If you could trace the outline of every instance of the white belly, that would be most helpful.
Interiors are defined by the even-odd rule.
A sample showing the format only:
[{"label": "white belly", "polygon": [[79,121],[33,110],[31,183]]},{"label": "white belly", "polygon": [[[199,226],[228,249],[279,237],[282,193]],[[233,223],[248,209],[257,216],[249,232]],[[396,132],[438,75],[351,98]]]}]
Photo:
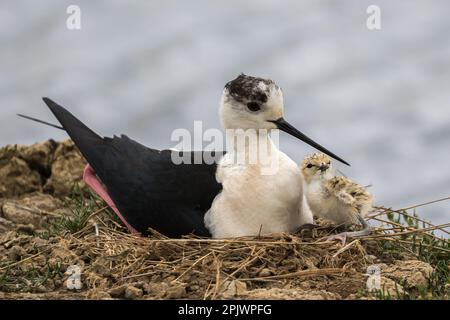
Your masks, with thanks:
[{"label": "white belly", "polygon": [[224,189],[214,200],[210,209],[205,216],[205,223],[214,238],[236,237],[283,232],[292,232],[302,224],[312,222],[300,216],[303,197],[302,189],[303,181],[301,173],[296,164],[283,153],[277,150],[278,168],[271,174],[262,174],[262,168],[259,164],[251,165],[238,165],[233,163],[232,154],[226,154],[219,164],[216,176],[218,181],[222,183]]}]

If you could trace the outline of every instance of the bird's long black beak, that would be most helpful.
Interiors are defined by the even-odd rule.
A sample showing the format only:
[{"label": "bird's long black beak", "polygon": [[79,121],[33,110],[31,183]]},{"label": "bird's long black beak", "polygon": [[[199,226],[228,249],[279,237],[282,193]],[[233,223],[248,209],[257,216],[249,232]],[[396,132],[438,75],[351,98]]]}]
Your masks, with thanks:
[{"label": "bird's long black beak", "polygon": [[282,118],[279,118],[279,119],[272,121],[277,127],[278,129],[283,131],[299,139],[320,151],[341,162],[349,166],[350,166],[350,164],[330,151],[320,145],[308,137],[291,125],[286,121]]}]

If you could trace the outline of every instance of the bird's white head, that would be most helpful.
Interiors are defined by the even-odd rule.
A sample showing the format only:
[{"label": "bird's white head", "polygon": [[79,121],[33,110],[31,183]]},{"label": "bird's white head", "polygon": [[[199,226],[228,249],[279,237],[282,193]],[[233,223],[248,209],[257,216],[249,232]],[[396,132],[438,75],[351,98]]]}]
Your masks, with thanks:
[{"label": "bird's white head", "polygon": [[334,170],[331,163],[331,159],[325,154],[321,153],[315,153],[310,155],[309,155],[304,158],[300,165],[303,176],[305,180],[308,184],[314,181],[329,179],[334,175]]},{"label": "bird's white head", "polygon": [[251,129],[262,130],[279,129],[301,140],[320,151],[325,153],[337,160],[349,165],[347,162],[311,139],[291,125],[283,118],[284,109],[282,92],[279,86],[272,80],[249,76],[242,73],[235,79],[226,84],[222,96],[220,108],[220,113],[223,126],[227,129],[241,129],[246,130]]},{"label": "bird's white head", "polygon": [[227,83],[224,88],[221,100],[220,111],[221,118],[224,128],[229,129],[266,129],[268,130],[277,128],[275,121],[283,117],[283,96],[282,91],[278,85],[273,81],[269,79],[265,79],[241,74],[235,79]]}]

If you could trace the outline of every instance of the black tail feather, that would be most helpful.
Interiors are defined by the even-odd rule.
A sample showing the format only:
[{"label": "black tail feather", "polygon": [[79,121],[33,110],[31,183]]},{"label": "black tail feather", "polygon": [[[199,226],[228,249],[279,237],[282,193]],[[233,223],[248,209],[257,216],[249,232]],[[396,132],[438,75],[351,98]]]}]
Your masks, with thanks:
[{"label": "black tail feather", "polygon": [[103,165],[105,148],[107,148],[104,139],[89,128],[63,107],[48,98],[44,97],[43,100],[60,123],[61,123],[62,127],[68,134],[88,162],[94,169],[98,173],[103,172]]},{"label": "black tail feather", "polygon": [[58,120],[61,124],[64,129],[75,142],[77,145],[77,141],[75,141],[79,133],[84,137],[89,136],[90,138],[103,139],[89,128],[85,125],[72,114],[67,110],[50,99],[46,97],[43,97],[43,100]]}]

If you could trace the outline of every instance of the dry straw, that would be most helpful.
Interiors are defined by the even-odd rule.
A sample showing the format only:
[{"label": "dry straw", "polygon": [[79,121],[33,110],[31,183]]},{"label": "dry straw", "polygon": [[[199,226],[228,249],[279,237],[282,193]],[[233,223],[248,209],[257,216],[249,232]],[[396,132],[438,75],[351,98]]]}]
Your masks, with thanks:
[{"label": "dry straw", "polygon": [[[67,233],[62,235],[57,242],[49,242],[48,246],[41,248],[39,253],[26,259],[0,269],[15,267],[21,263],[32,259],[40,253],[53,249],[63,243],[71,251],[88,258],[92,262],[86,264],[86,280],[89,288],[95,288],[106,284],[98,277],[99,269],[107,270],[109,280],[108,287],[118,287],[124,284],[140,281],[155,282],[165,282],[184,284],[196,281],[204,284],[203,298],[216,298],[232,280],[239,280],[251,287],[256,288],[268,282],[282,282],[308,278],[327,277],[342,277],[352,273],[363,273],[370,262],[367,258],[380,241],[394,242],[404,247],[407,254],[416,254],[410,247],[425,238],[434,240],[420,244],[427,248],[449,254],[448,246],[436,245],[434,241],[448,244],[448,240],[434,235],[432,231],[440,230],[447,235],[450,224],[436,225],[424,221],[409,212],[417,206],[394,210],[382,207],[376,207],[371,219],[381,224],[374,229],[373,235],[357,239],[352,239],[345,245],[339,242],[326,240],[327,236],[337,231],[332,226],[321,221],[321,227],[306,234],[280,234],[268,236],[228,239],[209,239],[190,236],[180,239],[170,239],[153,230],[151,237],[143,237],[129,234],[102,208],[91,214],[88,224],[81,230],[73,234]],[[396,222],[389,216],[395,213],[408,218],[409,223]],[[94,224],[98,225],[98,235],[94,231]],[[424,224],[422,228],[417,227],[419,222]]]}]

